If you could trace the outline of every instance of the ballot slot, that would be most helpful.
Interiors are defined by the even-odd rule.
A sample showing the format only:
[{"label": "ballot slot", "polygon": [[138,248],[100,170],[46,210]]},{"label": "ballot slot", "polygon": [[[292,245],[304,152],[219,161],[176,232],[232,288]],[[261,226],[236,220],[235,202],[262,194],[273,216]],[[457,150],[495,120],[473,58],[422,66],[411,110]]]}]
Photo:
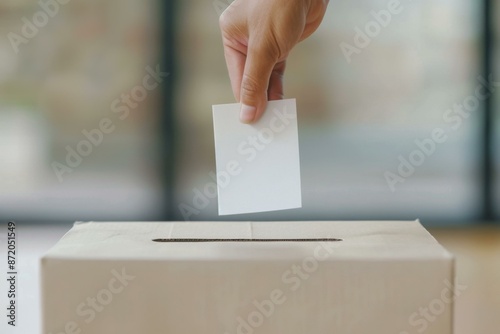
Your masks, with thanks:
[{"label": "ballot slot", "polygon": [[342,239],[334,238],[313,238],[291,239],[265,238],[202,238],[158,238],[151,241],[156,242],[169,243],[174,243],[205,242],[337,242],[342,241]]}]

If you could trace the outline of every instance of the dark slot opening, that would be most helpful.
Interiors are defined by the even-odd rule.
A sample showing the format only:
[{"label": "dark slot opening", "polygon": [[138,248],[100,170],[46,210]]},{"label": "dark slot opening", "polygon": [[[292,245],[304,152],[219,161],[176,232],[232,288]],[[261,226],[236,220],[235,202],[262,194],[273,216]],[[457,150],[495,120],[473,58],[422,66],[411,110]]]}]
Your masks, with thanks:
[{"label": "dark slot opening", "polygon": [[320,241],[327,242],[333,242],[342,241],[342,239],[332,238],[316,238],[294,239],[263,239],[241,238],[226,239],[206,238],[176,238],[164,239],[160,238],[158,239],[154,239],[151,241],[158,242],[175,242],[179,243],[194,242],[322,242]]}]

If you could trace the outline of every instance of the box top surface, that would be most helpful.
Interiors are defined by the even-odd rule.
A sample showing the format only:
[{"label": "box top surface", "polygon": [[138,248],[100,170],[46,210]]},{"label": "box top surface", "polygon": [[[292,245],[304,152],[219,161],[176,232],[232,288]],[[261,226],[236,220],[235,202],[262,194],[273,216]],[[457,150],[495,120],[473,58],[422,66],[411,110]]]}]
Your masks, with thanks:
[{"label": "box top surface", "polygon": [[[303,221],[301,222],[119,222],[94,222],[76,223],[70,231],[46,254],[44,258],[56,258],[90,260],[122,259],[133,260],[276,260],[301,258],[321,248],[329,250],[331,259],[417,259],[451,259],[452,257],[425,229],[418,221]],[[181,239],[223,239],[226,241],[196,242],[176,242],[172,240]],[[322,239],[324,238],[337,238],[343,241],[289,241],[297,239]],[[227,241],[227,239],[280,239],[280,241]],[[166,239],[166,242],[157,242],[153,239]]]}]

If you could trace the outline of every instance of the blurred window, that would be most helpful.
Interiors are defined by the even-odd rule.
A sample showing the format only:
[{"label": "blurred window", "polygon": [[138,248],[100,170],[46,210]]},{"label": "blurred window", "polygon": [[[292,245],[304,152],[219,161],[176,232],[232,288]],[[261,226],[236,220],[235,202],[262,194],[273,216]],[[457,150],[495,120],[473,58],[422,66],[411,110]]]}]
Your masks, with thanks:
[{"label": "blurred window", "polygon": [[[232,0],[202,0],[176,1],[177,11],[157,0],[97,0],[73,1],[55,8],[44,8],[35,0],[0,3],[0,62],[0,218],[39,220],[117,220],[184,219],[178,207],[192,203],[212,180],[210,172],[215,170],[211,105],[234,102],[225,65],[217,17]],[[398,12],[385,17],[388,2],[379,0],[332,1],[320,29],[295,49],[290,56],[285,81],[286,96],[298,100],[303,205],[301,209],[236,216],[218,217],[216,197],[199,202],[189,220],[422,219],[426,224],[470,224],[483,217],[482,169],[484,105],[476,90],[484,85],[482,48],[484,13],[481,1],[457,0],[402,2]],[[496,90],[494,112],[494,171],[496,214],[500,217],[500,90]],[[493,56],[498,79],[500,75],[500,0],[492,1],[496,6],[494,22],[497,35]],[[176,76],[170,76],[161,68],[166,54],[176,54]],[[175,151],[164,139],[175,137]],[[347,53],[346,45],[357,48],[355,53]],[[175,17],[175,27],[164,27]],[[164,39],[164,33],[176,39]]]},{"label": "blurred window", "polygon": [[[191,216],[192,220],[227,219],[261,220],[270,219],[422,219],[428,222],[439,221],[443,224],[469,223],[481,215],[481,194],[480,179],[482,106],[470,98],[482,83],[478,78],[481,74],[481,1],[433,1],[403,2],[399,12],[380,24],[381,11],[387,10],[387,1],[331,1],[323,23],[317,32],[294,49],[287,64],[285,94],[298,100],[303,209],[228,217],[218,217],[216,199],[211,199],[198,213]],[[182,72],[177,109],[181,138],[177,165],[178,205],[193,203],[196,192],[212,181],[208,172],[215,169],[210,105],[234,101],[227,76],[217,22],[218,14],[208,1],[181,2],[178,56]],[[358,48],[356,53],[346,57],[341,48],[342,43],[356,46],[354,38],[367,45]],[[460,116],[454,106],[469,104],[472,111],[468,117]]]},{"label": "blurred window", "polygon": [[158,120],[161,109],[159,102],[160,90],[145,90],[141,88],[149,67],[155,69],[159,61],[160,46],[157,1],[113,0],[96,0],[74,1],[56,6],[42,7],[46,1],[27,0],[23,1],[3,1],[0,5],[0,141],[0,213],[4,218],[38,220],[144,219],[157,216],[162,204],[158,165]]}]

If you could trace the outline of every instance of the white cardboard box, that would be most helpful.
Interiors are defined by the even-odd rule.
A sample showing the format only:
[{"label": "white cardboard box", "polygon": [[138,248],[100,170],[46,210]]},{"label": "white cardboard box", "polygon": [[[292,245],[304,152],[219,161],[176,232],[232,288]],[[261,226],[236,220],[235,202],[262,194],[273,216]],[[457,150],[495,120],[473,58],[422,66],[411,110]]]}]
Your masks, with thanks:
[{"label": "white cardboard box", "polygon": [[[427,334],[452,334],[454,259],[417,221],[373,221],[357,222],[324,221],[320,222],[262,222],[78,223],[43,257],[41,267],[43,334],[99,334],[103,333],[136,334],[284,334],[410,334],[423,332]],[[223,240],[177,240],[181,238],[216,239]],[[316,241],[325,238],[335,238],[343,241]],[[280,239],[276,241],[256,241],[259,239]],[[171,239],[164,242],[157,242],[152,239]],[[226,239],[245,239],[232,242]]]}]

